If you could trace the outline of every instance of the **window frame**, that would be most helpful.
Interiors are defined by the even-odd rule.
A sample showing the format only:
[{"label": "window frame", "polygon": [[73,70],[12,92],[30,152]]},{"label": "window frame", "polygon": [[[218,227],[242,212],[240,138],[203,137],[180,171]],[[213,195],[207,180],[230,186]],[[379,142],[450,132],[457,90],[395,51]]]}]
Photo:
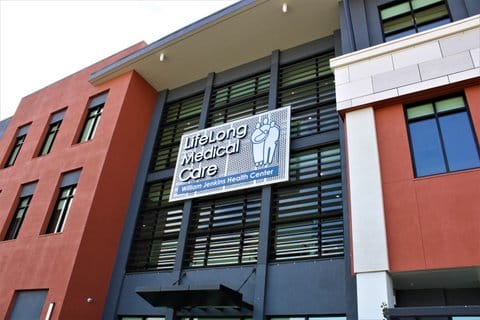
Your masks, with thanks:
[{"label": "window frame", "polygon": [[[31,202],[32,196],[33,198],[33,193],[28,195],[22,196],[19,197],[16,209],[10,223],[4,238],[4,240],[13,240],[17,238],[19,232],[24,220]],[[18,220],[17,217],[21,210],[23,215]],[[23,205],[24,200],[27,202]]]},{"label": "window frame", "polygon": [[80,135],[77,143],[81,143],[89,141],[93,139],[97,129],[103,111],[104,103],[88,109],[87,117],[85,118],[83,127]]},{"label": "window frame", "polygon": [[[49,220],[46,230],[45,234],[50,234],[59,233],[63,232],[68,216],[70,212],[72,202],[76,192],[77,182],[60,188],[57,197],[54,208]],[[67,191],[67,195],[63,196],[64,191]],[[65,201],[63,205],[60,207],[62,201]],[[60,211],[57,215],[57,212],[60,208]]]},{"label": "window frame", "polygon": [[[198,130],[199,126],[199,120],[203,104],[203,99],[204,91],[181,99],[166,103],[163,112],[161,122],[156,135],[154,148],[153,148],[149,166],[149,172],[155,172],[175,167],[175,163],[177,159],[179,145],[180,145],[181,136],[187,132],[194,130]],[[187,123],[183,127],[182,123]]]},{"label": "window frame", "polygon": [[[183,203],[179,202],[173,203],[168,202],[172,179],[167,180],[162,180],[147,184],[143,193],[142,200],[135,225],[135,230],[133,238],[130,245],[130,249],[126,269],[127,273],[132,272],[173,270],[175,262],[181,224],[183,219]],[[174,243],[175,248],[172,258],[171,249]]]},{"label": "window frame", "polygon": [[[401,28],[394,32],[390,32],[389,36],[393,36],[401,34],[406,31],[412,29],[414,34],[427,30],[432,28],[428,28],[424,30],[418,30],[423,26],[440,21],[447,18],[447,17],[437,18],[433,20],[429,20],[423,23],[417,24],[417,17],[415,13],[429,8],[433,8],[438,5],[438,3],[443,3],[447,9],[447,13],[448,19],[452,22],[453,18],[447,0],[442,0],[437,3],[434,3],[425,6],[419,9],[414,9],[412,5],[412,0],[397,0],[378,6],[377,8],[383,43],[395,40],[409,35],[411,34],[401,35],[387,40],[387,36],[384,25],[385,21],[392,21],[400,17],[406,16],[410,16],[412,20],[413,24],[406,27]],[[410,10],[405,13],[390,17],[386,19],[382,19],[382,10],[392,7],[403,3],[407,3]]]},{"label": "window frame", "polygon": [[43,143],[39,151],[38,156],[43,156],[49,154],[52,148],[57,135],[60,129],[61,124],[63,120],[59,120],[49,124],[49,127]]},{"label": "window frame", "polygon": [[[451,170],[449,165],[443,136],[439,120],[440,117],[458,114],[465,112],[467,116],[467,120],[472,134],[472,138],[475,145],[475,149],[480,159],[480,150],[479,141],[477,135],[477,131],[473,122],[468,102],[464,93],[457,93],[433,98],[428,100],[424,100],[417,103],[406,105],[404,108],[404,114],[409,146],[413,172],[415,178],[419,178],[428,177],[450,173],[480,168],[480,165],[475,167],[466,168],[455,170]],[[410,127],[410,123],[414,123],[428,120],[434,118],[441,149],[442,159],[446,169],[442,172],[420,175],[418,172],[413,145],[412,135]],[[437,112],[435,104],[440,101],[441,101],[456,97],[460,97],[463,99],[464,105],[461,109],[459,108],[442,112]],[[417,117],[413,121],[408,118],[408,109],[423,105],[423,104],[431,103],[433,107],[433,115],[425,115]]]},{"label": "window frame", "polygon": [[[212,197],[197,199],[193,202],[184,258],[184,268],[189,269],[224,267],[257,264],[260,238],[260,228],[262,192],[260,188],[252,188],[241,192],[231,193],[223,197]],[[221,254],[221,247],[229,252],[235,247],[239,250],[234,254]],[[235,258],[238,260],[229,262],[220,262]],[[238,243],[230,237],[238,236]],[[202,250],[202,243],[206,247]],[[204,238],[203,242],[198,240]],[[202,259],[198,258],[203,255]]]},{"label": "window frame", "polygon": [[[313,147],[291,153],[291,160],[297,157],[298,161],[290,162],[290,177],[289,182],[276,185],[272,191],[271,223],[269,238],[269,262],[273,263],[320,259],[344,258],[345,252],[343,205],[344,191],[342,187],[342,162],[340,144],[334,143],[326,145]],[[336,253],[328,246],[329,235],[334,229],[324,228],[333,222],[335,224],[341,221],[341,253]],[[315,246],[306,247],[304,240],[298,238],[298,234],[292,233],[302,229],[308,229],[308,225],[312,228],[310,232],[302,232],[300,235],[310,237],[314,234],[317,236],[310,239],[316,241]],[[301,246],[303,251],[296,250],[289,255],[287,247],[295,249]],[[327,210],[318,209],[315,213],[308,213],[314,209],[314,202],[319,207]],[[335,193],[335,184],[340,184],[339,195]],[[333,186],[329,191],[322,191],[323,186]],[[339,203],[341,208],[335,210],[335,202]],[[316,253],[308,253],[312,249],[317,249]],[[326,157],[322,158],[323,152],[327,152]],[[275,250],[278,245],[284,249]],[[302,194],[301,190],[311,190]],[[329,152],[338,150],[338,154]],[[284,194],[294,195],[290,198]],[[321,163],[324,158],[328,162]],[[302,162],[307,164],[301,167]],[[327,158],[332,158],[331,163]],[[285,240],[289,238],[297,240]],[[306,160],[301,160],[303,156]],[[297,209],[299,213],[294,213]]]},{"label": "window frame", "polygon": [[4,167],[6,168],[14,165],[16,161],[27,136],[27,133],[18,136],[16,136],[14,144],[8,157]]}]

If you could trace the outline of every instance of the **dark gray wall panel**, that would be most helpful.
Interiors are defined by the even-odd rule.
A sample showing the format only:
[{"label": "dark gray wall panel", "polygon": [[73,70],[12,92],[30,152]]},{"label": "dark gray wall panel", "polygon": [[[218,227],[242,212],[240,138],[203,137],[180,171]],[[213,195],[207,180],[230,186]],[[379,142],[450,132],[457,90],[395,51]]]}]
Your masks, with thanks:
[{"label": "dark gray wall panel", "polygon": [[271,316],[275,315],[296,314],[344,314],[346,309],[345,302],[345,268],[343,259],[335,259],[331,260],[307,261],[292,263],[287,263],[271,264],[268,271],[267,282],[266,314]]},{"label": "dark gray wall panel", "polygon": [[480,1],[476,0],[465,0],[465,5],[467,9],[468,15],[471,16],[478,14],[480,14]]}]

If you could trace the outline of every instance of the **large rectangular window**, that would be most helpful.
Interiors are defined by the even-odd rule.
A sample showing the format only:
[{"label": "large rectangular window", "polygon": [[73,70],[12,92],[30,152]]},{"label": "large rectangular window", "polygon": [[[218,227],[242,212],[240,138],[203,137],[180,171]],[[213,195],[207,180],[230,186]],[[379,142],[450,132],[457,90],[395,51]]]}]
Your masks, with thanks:
[{"label": "large rectangular window", "polygon": [[84,123],[83,129],[78,141],[79,143],[91,140],[94,136],[100,120],[105,102],[107,97],[108,93],[104,93],[90,99],[88,107],[88,113]]},{"label": "large rectangular window", "polygon": [[439,26],[451,22],[452,20],[445,0],[404,0],[402,1],[395,1],[379,8],[381,21],[383,32],[384,41],[389,41]]},{"label": "large rectangular window", "polygon": [[46,233],[58,233],[63,232],[65,224],[67,220],[76,190],[77,184],[81,171],[82,170],[76,170],[63,175],[61,184],[54,210],[52,214],[47,228]]},{"label": "large rectangular window", "polygon": [[235,195],[195,201],[193,205],[192,216],[187,244],[185,264],[190,267],[199,267],[256,263],[257,257],[261,203],[261,191],[256,190],[247,192],[239,192]]},{"label": "large rectangular window", "polygon": [[208,126],[214,126],[252,115],[266,111],[268,107],[268,96],[270,84],[270,73],[263,73],[258,75],[234,82],[214,89],[212,95],[208,117]]},{"label": "large rectangular window", "polygon": [[16,292],[12,310],[8,318],[10,320],[40,319],[41,312],[48,292],[47,290],[24,290]]},{"label": "large rectangular window", "polygon": [[340,150],[338,145],[312,149],[304,151],[293,153],[290,160],[290,182],[274,188],[272,198],[273,205],[270,259],[275,261],[305,259],[310,258],[327,258],[339,256],[343,256],[344,250],[342,204],[342,192]]},{"label": "large rectangular window", "polygon": [[129,272],[153,270],[168,270],[173,268],[175,262],[178,239],[182,219],[183,207],[183,202],[169,203],[169,196],[171,185],[171,180],[148,184],[144,193],[140,210],[136,225],[134,237],[130,251],[127,268]]},{"label": "large rectangular window", "polygon": [[333,74],[329,66],[329,60],[334,57],[333,52],[329,52],[322,55],[284,66],[280,67],[280,76],[279,80],[280,86],[279,91],[278,102],[281,107],[287,106],[291,106],[291,137],[296,138],[325,132],[338,129],[338,116],[336,111],[335,94],[335,87]]},{"label": "large rectangular window", "polygon": [[466,102],[463,96],[456,96],[449,98],[441,99],[430,102],[418,104],[407,108],[406,113],[415,172],[417,177],[480,167],[480,159],[478,142],[473,129]]},{"label": "large rectangular window", "polygon": [[185,132],[192,131],[198,129],[199,119],[203,101],[203,95],[197,95],[192,97],[173,102],[166,105],[163,118],[159,130],[151,161],[150,168],[151,172],[169,168],[174,167],[181,137]]},{"label": "large rectangular window", "polygon": [[39,156],[42,156],[47,154],[50,153],[52,147],[57,134],[61,125],[65,111],[61,111],[52,115],[49,126],[48,130],[41,148],[39,152]]},{"label": "large rectangular window", "polygon": [[21,189],[18,201],[18,204],[13,217],[11,221],[7,232],[4,240],[9,240],[16,239],[26,215],[29,206],[35,190],[37,182],[33,182],[25,185]]},{"label": "large rectangular window", "polygon": [[19,154],[23,144],[26,138],[28,131],[30,125],[26,125],[18,129],[14,144],[7,160],[4,167],[8,167],[13,166]]}]

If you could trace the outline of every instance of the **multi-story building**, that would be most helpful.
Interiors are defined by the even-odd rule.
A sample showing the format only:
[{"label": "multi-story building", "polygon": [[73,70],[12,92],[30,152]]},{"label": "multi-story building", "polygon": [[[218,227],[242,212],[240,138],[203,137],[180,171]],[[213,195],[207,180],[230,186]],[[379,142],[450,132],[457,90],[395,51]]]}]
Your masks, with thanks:
[{"label": "multi-story building", "polygon": [[154,89],[133,71],[94,87],[88,81],[89,74],[144,46],[140,43],[90,67],[86,68],[22,99],[15,115],[0,127],[6,127],[0,142],[0,292],[0,319],[101,319],[120,235],[143,145],[139,142],[145,139],[152,112],[155,95]]},{"label": "multi-story building", "polygon": [[[154,43],[91,75],[92,84],[97,84],[130,70],[135,70],[159,92],[151,125],[130,204],[104,315],[106,319],[121,319],[217,317],[249,318],[280,317],[327,317],[333,319],[353,318],[356,311],[354,281],[350,271],[347,215],[345,209],[345,175],[342,165],[340,122],[336,110],[334,76],[329,66],[330,58],[342,55],[338,1],[292,1],[282,9],[283,1],[242,1]],[[287,182],[174,202],[168,202],[181,137],[183,133],[208,128],[286,106],[291,107],[290,178]]]},{"label": "multi-story building", "polygon": [[378,307],[382,304],[386,315],[393,319],[453,319],[469,316],[474,319],[480,318],[480,222],[480,158],[478,141],[480,137],[480,31],[479,1],[364,1],[351,0],[352,41],[361,49],[331,60],[335,75],[337,109],[344,120],[348,158],[349,194],[353,271],[356,276],[358,319],[378,319]]},{"label": "multi-story building", "polygon": [[[473,0],[327,0],[317,1],[243,0],[149,45],[130,49],[79,73],[24,99],[0,141],[2,150],[0,209],[9,213],[1,217],[0,261],[4,261],[0,282],[7,281],[8,295],[0,297],[0,308],[7,305],[12,315],[30,301],[36,301],[37,312],[48,318],[53,305],[52,319],[92,319],[155,320],[218,318],[227,319],[323,320],[342,319],[477,319],[480,315],[480,206],[479,160],[480,113],[480,2]],[[223,184],[224,191],[202,193],[197,180],[207,189],[221,181],[212,143],[211,133],[228,131],[242,139],[231,153],[253,153],[252,169],[269,168],[271,161],[283,162],[279,150],[286,151],[288,181],[273,183],[268,179]],[[273,147],[274,160],[255,159],[255,131],[264,124],[284,129],[273,113],[286,107],[290,109],[289,138]],[[106,105],[93,140],[82,144],[84,121],[94,127],[97,106]],[[234,167],[252,161],[231,157]],[[194,172],[197,163],[211,165]],[[228,152],[216,156],[230,160]],[[184,151],[195,150],[189,159]]]}]

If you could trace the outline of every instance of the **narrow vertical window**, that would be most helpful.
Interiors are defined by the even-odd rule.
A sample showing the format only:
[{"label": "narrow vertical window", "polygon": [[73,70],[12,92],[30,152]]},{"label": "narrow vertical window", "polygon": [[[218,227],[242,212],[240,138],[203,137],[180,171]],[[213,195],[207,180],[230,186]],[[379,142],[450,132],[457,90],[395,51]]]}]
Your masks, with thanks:
[{"label": "narrow vertical window", "polygon": [[93,139],[101,117],[103,109],[108,93],[105,93],[90,99],[88,109],[88,113],[78,142],[84,142]]},{"label": "narrow vertical window", "polygon": [[35,182],[24,185],[21,190],[18,202],[18,204],[13,217],[11,221],[6,235],[4,240],[12,240],[17,238],[20,229],[27,213],[28,208],[30,204],[37,183]]},{"label": "narrow vertical window", "polygon": [[52,147],[55,139],[58,132],[63,119],[64,111],[60,111],[60,112],[55,113],[51,118],[47,134],[44,141],[39,153],[39,157],[47,154],[50,153]]},{"label": "narrow vertical window", "polygon": [[420,104],[409,107],[406,110],[410,140],[415,171],[417,177],[425,176],[448,172],[480,167],[480,157],[478,143],[473,129],[468,111],[468,107],[463,96],[453,97]]},{"label": "narrow vertical window", "polygon": [[77,170],[66,174],[63,176],[59,191],[57,200],[47,228],[46,233],[58,233],[63,232],[64,227],[68,217],[72,203],[76,190],[77,184],[81,171]]},{"label": "narrow vertical window", "polygon": [[5,162],[5,167],[8,167],[13,166],[16,160],[27,135],[28,129],[29,129],[29,125],[28,125],[21,127],[18,131],[16,136],[14,145],[11,151],[6,163]]}]

